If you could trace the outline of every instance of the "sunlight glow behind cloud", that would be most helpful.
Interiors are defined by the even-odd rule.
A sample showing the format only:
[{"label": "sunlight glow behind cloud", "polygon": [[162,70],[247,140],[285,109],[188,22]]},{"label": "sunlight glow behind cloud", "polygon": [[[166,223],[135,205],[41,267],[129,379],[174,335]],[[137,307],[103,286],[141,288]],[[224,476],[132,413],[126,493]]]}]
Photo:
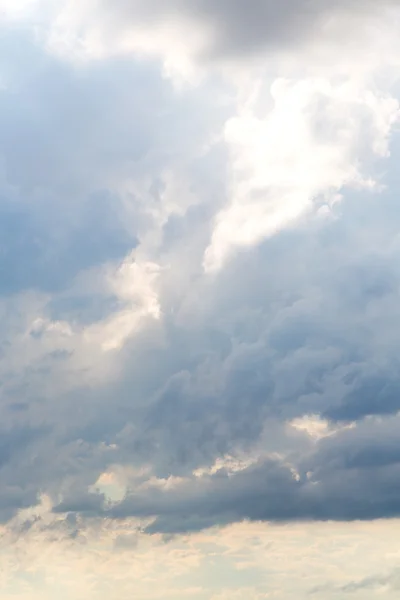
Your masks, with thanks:
[{"label": "sunlight glow behind cloud", "polygon": [[398,598],[398,555],[400,444],[399,316],[400,264],[398,192],[399,42],[400,12],[396,2],[349,1],[195,0],[0,0],[0,354],[0,595],[2,600],[105,600],[150,599],[247,600],[305,598]]}]

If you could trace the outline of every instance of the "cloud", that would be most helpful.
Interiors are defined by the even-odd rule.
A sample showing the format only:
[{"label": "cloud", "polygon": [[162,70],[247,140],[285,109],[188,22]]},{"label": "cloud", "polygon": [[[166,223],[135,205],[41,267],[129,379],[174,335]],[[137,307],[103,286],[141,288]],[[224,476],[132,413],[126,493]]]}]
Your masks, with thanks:
[{"label": "cloud", "polygon": [[[10,523],[46,493],[51,519],[72,520],[74,540],[88,527],[117,527],[132,516],[146,533],[171,535],[244,521],[368,520],[399,516],[397,414],[400,409],[398,367],[399,218],[396,183],[398,90],[391,77],[396,60],[389,51],[398,13],[378,15],[372,3],[252,3],[252,11],[242,3],[154,2],[33,3],[27,19],[4,4],[0,101],[1,157],[0,199],[1,423],[0,464],[1,520]],[[167,70],[194,75],[180,88]],[[353,54],[349,36],[352,32],[360,48]],[[120,548],[130,544],[121,536]]]},{"label": "cloud", "polygon": [[313,594],[318,594],[324,591],[325,592],[334,591],[338,593],[351,595],[359,592],[364,593],[369,591],[373,591],[373,593],[386,593],[392,591],[397,592],[400,586],[399,575],[397,570],[392,573],[383,575],[374,575],[366,577],[358,581],[352,581],[342,586],[328,585],[317,587],[310,592]]},{"label": "cloud", "polygon": [[[243,520],[282,522],[320,520],[325,521],[345,521],[378,519],[398,516],[398,504],[399,488],[397,483],[400,458],[400,448],[397,437],[398,416],[382,422],[368,421],[353,428],[335,433],[319,441],[299,456],[293,453],[285,457],[268,457],[235,467],[229,464],[219,466],[209,474],[201,473],[183,478],[155,479],[135,486],[136,491],[128,492],[124,499],[109,506],[97,504],[97,514],[110,518],[124,519],[131,517],[154,521],[144,529],[149,533],[174,534],[201,530],[217,525],[221,526]],[[73,510],[84,514],[88,511],[86,498],[75,505],[68,501],[55,507],[56,512],[67,512]],[[89,515],[94,505],[91,501]],[[96,502],[102,501],[99,495]]]},{"label": "cloud", "polygon": [[354,89],[352,85],[332,86],[328,80],[303,80],[299,82],[276,80],[271,87],[273,106],[266,118],[257,118],[252,110],[244,109],[243,114],[232,119],[226,125],[226,137],[232,153],[231,203],[217,215],[211,243],[205,254],[205,270],[210,271],[220,268],[235,247],[248,247],[292,224],[319,202],[329,206],[338,199],[338,192],[345,187],[372,186],[373,182],[363,177],[359,165],[368,159],[365,149],[383,157],[388,151],[388,135],[398,116],[398,104],[394,99],[376,96],[372,93]]},{"label": "cloud", "polygon": [[282,52],[293,51],[325,38],[337,41],[357,30],[370,31],[371,18],[375,21],[395,3],[388,0],[379,12],[373,2],[346,2],[342,1],[311,3],[304,0],[298,2],[287,0],[278,6],[271,0],[254,0],[245,8],[241,1],[216,3],[193,0],[187,3],[180,0],[141,2],[143,1],[111,3],[107,0],[94,0],[84,7],[75,1],[60,4],[61,9],[53,23],[52,46],[62,50],[67,48],[86,53],[91,56],[102,56],[111,52],[138,51],[164,57],[168,63],[183,68],[193,59],[207,62],[222,59],[242,59],[265,51]]},{"label": "cloud", "polygon": [[[44,393],[40,383],[41,403],[32,402],[32,391],[42,378],[29,372],[30,392],[26,398],[29,410],[16,418],[34,420],[45,418],[56,426],[50,443],[58,462],[55,470],[48,468],[49,437],[34,445],[43,467],[33,467],[31,476],[35,486],[53,489],[55,503],[59,491],[65,498],[64,509],[83,509],[77,501],[103,470],[114,463],[150,465],[150,472],[166,478],[172,473],[186,478],[189,499],[178,489],[152,500],[151,490],[140,497],[142,506],[159,518],[151,530],[184,531],[242,519],[349,519],[372,518],[398,514],[391,500],[397,489],[389,487],[396,476],[396,423],[371,427],[367,445],[361,420],[367,415],[398,412],[395,387],[391,397],[373,395],[367,403],[363,389],[370,390],[371,372],[380,370],[383,391],[396,385],[396,363],[393,352],[396,336],[392,323],[396,321],[398,279],[396,243],[388,257],[382,241],[396,232],[396,221],[378,223],[383,205],[390,209],[390,195],[347,202],[341,219],[305,224],[298,230],[280,234],[226,267],[212,287],[202,278],[190,292],[202,300],[202,310],[189,301],[179,313],[179,304],[164,304],[166,300],[161,294],[162,328],[152,338],[147,324],[118,354],[118,376],[93,389],[59,393],[57,406]],[[321,477],[319,497],[310,483],[297,483],[287,465],[275,460],[229,477],[210,476],[199,483],[191,474],[194,469],[213,463],[216,456],[245,451],[256,456],[261,450],[305,457],[302,472],[317,470]],[[329,439],[331,446],[321,440],[310,458],[308,444],[285,430],[285,421],[315,412],[326,414],[328,418],[359,421],[347,438],[338,433]],[[143,514],[132,495],[110,514]],[[16,454],[12,469],[14,479],[27,480],[27,472],[22,467],[24,456]],[[385,259],[386,271],[371,269],[371,254]],[[257,269],[249,268],[257,264],[270,265],[261,281]],[[99,350],[97,341],[90,349],[91,368]],[[356,225],[364,215],[363,225],[346,229],[351,215]],[[348,455],[362,457],[351,462],[342,455],[350,443]],[[342,262],[343,250],[352,255],[351,264]],[[301,268],[292,272],[293,252]],[[288,300],[276,311],[277,297]],[[330,267],[321,278],[316,277],[328,262]],[[369,226],[365,220],[366,205],[371,212]],[[37,352],[39,339],[33,338],[32,350]],[[77,337],[71,348],[78,358]],[[134,478],[127,486],[133,489],[139,484]],[[4,482],[10,477],[11,469],[3,472]],[[380,449],[378,442],[384,439],[389,445]],[[271,277],[278,263],[280,276]],[[342,239],[340,247],[328,240]],[[50,395],[55,391],[55,381],[50,387]],[[316,280],[323,286],[315,291]],[[53,377],[57,367],[51,362]],[[356,285],[347,286],[349,277]],[[333,413],[340,406],[341,415]]]}]

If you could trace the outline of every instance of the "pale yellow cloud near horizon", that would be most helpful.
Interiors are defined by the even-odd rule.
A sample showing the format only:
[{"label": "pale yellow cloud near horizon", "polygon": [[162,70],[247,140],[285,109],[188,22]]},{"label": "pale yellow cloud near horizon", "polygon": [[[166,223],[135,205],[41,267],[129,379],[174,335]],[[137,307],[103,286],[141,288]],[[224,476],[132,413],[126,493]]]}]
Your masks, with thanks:
[{"label": "pale yellow cloud near horizon", "polygon": [[379,592],[386,599],[395,599],[397,591],[395,576],[400,558],[398,543],[400,524],[399,520],[343,523],[311,523],[276,525],[265,523],[243,523],[165,540],[160,536],[147,536],[138,532],[138,521],[107,522],[83,525],[77,539],[72,538],[56,526],[53,519],[53,527],[42,528],[39,521],[28,530],[17,535],[3,527],[1,550],[2,564],[0,586],[3,598],[18,600],[50,600],[55,594],[63,600],[73,597],[78,600],[118,600],[134,596],[138,600],[165,598],[185,598],[221,600],[227,598],[258,600],[265,597],[284,600],[322,597],[334,600],[344,594],[353,599],[372,598]]}]

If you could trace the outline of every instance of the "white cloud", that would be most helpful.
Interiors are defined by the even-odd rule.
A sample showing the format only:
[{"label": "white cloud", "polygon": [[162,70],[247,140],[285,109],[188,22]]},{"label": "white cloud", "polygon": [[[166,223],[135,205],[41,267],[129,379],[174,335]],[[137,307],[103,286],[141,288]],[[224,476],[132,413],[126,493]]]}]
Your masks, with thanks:
[{"label": "white cloud", "polygon": [[135,253],[127,258],[110,279],[110,289],[121,303],[121,308],[105,321],[87,327],[83,333],[83,337],[86,342],[100,347],[105,350],[113,350],[121,348],[125,341],[139,329],[144,319],[149,318],[159,319],[161,311],[155,285],[156,280],[159,273],[159,266],[153,263],[146,262],[142,264],[136,261]]},{"label": "white cloud", "polygon": [[22,19],[25,20],[29,20],[35,13],[39,5],[40,7],[41,0],[0,0],[0,19],[6,19],[11,21],[15,20],[17,21]]},{"label": "white cloud", "polygon": [[396,100],[353,85],[351,81],[337,85],[328,80],[314,80],[288,81],[277,79],[271,87],[273,106],[265,117],[258,117],[254,109],[245,106],[239,115],[227,122],[225,134],[232,155],[231,196],[229,204],[217,215],[211,243],[205,254],[204,265],[207,272],[219,269],[235,248],[251,246],[291,225],[317,203],[324,203],[329,206],[343,187],[372,187],[375,183],[363,173],[364,166],[374,154],[381,158],[387,155],[389,134],[398,116],[398,104]]},{"label": "white cloud", "polygon": [[288,426],[293,428],[298,431],[306,433],[313,440],[317,441],[325,437],[328,437],[334,435],[338,432],[346,429],[355,427],[354,423],[347,425],[335,427],[327,420],[322,418],[318,415],[306,415],[295,419],[288,423]]}]

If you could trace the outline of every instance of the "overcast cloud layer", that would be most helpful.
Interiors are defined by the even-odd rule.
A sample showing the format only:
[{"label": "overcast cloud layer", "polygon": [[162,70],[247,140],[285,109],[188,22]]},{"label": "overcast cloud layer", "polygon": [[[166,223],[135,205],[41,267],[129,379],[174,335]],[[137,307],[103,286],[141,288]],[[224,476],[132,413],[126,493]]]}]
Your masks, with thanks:
[{"label": "overcast cloud layer", "polygon": [[[0,523],[5,540],[32,535],[45,545],[51,536],[75,542],[125,526],[120,547],[137,547],[129,536],[196,535],[209,528],[244,523],[364,522],[400,517],[400,339],[397,326],[400,318],[399,103],[399,10],[396,2],[340,1],[222,1],[0,0],[0,385]],[[397,570],[389,573],[362,573],[348,582],[313,582],[308,591],[334,597],[384,588],[389,595],[398,588]],[[254,589],[246,588],[243,598],[266,598]],[[103,598],[94,587],[85,598]]]}]

